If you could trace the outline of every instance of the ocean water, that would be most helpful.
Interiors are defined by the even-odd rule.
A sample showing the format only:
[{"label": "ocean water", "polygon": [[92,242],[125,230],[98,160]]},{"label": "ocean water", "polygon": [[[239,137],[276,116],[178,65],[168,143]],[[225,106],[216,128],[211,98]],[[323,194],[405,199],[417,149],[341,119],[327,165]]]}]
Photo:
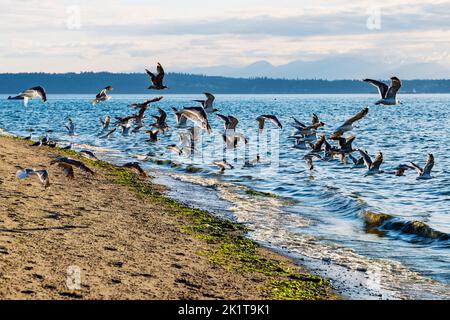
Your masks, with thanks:
[{"label": "ocean water", "polygon": [[[450,163],[448,142],[450,137],[450,95],[401,95],[402,105],[390,107],[373,105],[376,95],[217,95],[215,104],[222,114],[237,116],[240,121],[238,128],[249,140],[248,146],[240,144],[236,150],[223,148],[223,122],[215,115],[210,116],[213,135],[202,134],[193,156],[178,156],[167,150],[167,145],[179,143],[178,133],[184,130],[177,128],[171,107],[194,106],[193,99],[201,99],[202,95],[169,95],[147,111],[146,125],[152,123],[151,115],[158,115],[157,106],[167,111],[170,130],[155,143],[148,143],[144,130],[126,137],[118,131],[111,138],[101,139],[100,116],[127,116],[135,111],[129,105],[155,96],[113,95],[113,99],[94,107],[90,106],[91,96],[50,95],[46,105],[34,100],[25,111],[20,101],[9,101],[0,96],[0,128],[12,133],[37,139],[47,134],[64,145],[73,143],[75,149],[90,149],[100,158],[120,164],[131,160],[138,161],[156,177],[156,181],[169,187],[168,195],[178,200],[246,224],[252,229],[249,237],[299,260],[331,279],[338,290],[351,297],[393,299],[409,298],[448,299],[450,294]],[[314,111],[326,125],[317,132],[329,133],[365,106],[369,106],[369,115],[359,122],[351,134],[356,136],[355,147],[367,149],[373,157],[379,150],[384,153],[383,173],[366,176],[366,169],[355,169],[351,163],[343,164],[339,160],[327,161],[316,160],[314,170],[310,171],[302,157],[308,152],[294,147],[294,141],[288,137],[295,131],[290,125],[292,116],[308,124]],[[429,152],[434,154],[436,163],[430,180],[418,180],[416,172],[408,171],[404,177],[395,177],[395,166],[412,161],[423,166]],[[265,131],[259,134],[256,116],[275,113],[283,125],[282,131],[268,123]],[[222,174],[212,163],[225,157],[235,168]],[[64,127],[69,117],[75,122],[75,135],[70,137]],[[254,162],[258,153],[261,158],[259,163]]]}]

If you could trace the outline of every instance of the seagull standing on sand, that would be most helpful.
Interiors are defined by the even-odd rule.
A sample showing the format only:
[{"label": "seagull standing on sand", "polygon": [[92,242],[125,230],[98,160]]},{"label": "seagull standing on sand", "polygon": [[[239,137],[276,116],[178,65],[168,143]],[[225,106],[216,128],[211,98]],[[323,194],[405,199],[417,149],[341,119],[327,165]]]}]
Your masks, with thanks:
[{"label": "seagull standing on sand", "polygon": [[43,102],[47,101],[46,93],[45,89],[41,86],[37,86],[24,91],[16,96],[14,97],[10,96],[9,95],[8,100],[23,100],[24,107],[27,108],[29,99],[30,100],[32,100],[36,98],[40,98]]},{"label": "seagull standing on sand", "polygon": [[152,85],[147,89],[163,90],[169,88],[163,84],[163,80],[165,75],[164,69],[160,63],[158,63],[157,66],[157,73],[156,75],[147,69],[146,70],[147,73],[150,78]]},{"label": "seagull standing on sand", "polygon": [[355,115],[344,122],[344,124],[339,127],[332,133],[331,138],[332,139],[336,139],[340,138],[345,132],[347,132],[354,130],[353,123],[360,120],[365,117],[368,113],[370,109],[366,107]]},{"label": "seagull standing on sand", "polygon": [[101,102],[110,100],[112,98],[108,94],[109,91],[113,90],[113,87],[111,86],[107,86],[101,91],[97,94],[94,100],[92,100],[92,105],[94,106]]},{"label": "seagull standing on sand", "polygon": [[401,87],[402,83],[400,79],[396,77],[391,77],[391,87],[379,81],[370,79],[364,79],[363,81],[369,83],[378,88],[379,93],[382,98],[375,103],[377,105],[383,104],[384,105],[397,105],[402,103],[396,97],[397,93]]},{"label": "seagull standing on sand", "polygon": [[220,111],[219,110],[214,108],[214,105],[215,97],[213,94],[209,93],[204,93],[207,99],[205,100],[194,100],[195,102],[199,102],[205,110],[206,113],[209,114],[216,112]]}]

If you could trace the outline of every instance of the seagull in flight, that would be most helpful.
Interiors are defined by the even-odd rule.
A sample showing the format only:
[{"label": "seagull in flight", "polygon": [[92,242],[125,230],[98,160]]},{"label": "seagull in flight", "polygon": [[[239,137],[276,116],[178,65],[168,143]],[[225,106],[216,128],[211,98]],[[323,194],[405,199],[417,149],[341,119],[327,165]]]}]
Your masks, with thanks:
[{"label": "seagull in flight", "polygon": [[366,107],[359,112],[355,115],[347,120],[331,134],[331,139],[337,139],[341,137],[346,132],[352,131],[354,128],[353,124],[358,121],[365,117],[368,113],[370,109]]},{"label": "seagull in flight", "polygon": [[401,87],[402,83],[400,79],[396,77],[391,77],[391,83],[390,87],[384,83],[376,80],[370,79],[364,79],[363,81],[369,83],[378,88],[379,93],[382,98],[375,103],[377,105],[383,104],[381,105],[397,105],[402,103],[396,97],[397,93]]},{"label": "seagull in flight", "polygon": [[46,102],[47,100],[46,93],[45,89],[41,86],[37,86],[24,91],[16,96],[14,97],[10,96],[9,95],[8,100],[23,100],[24,106],[26,108],[27,108],[29,99],[30,100],[32,100],[36,98],[41,98],[42,102]]},{"label": "seagull in flight", "polygon": [[368,168],[368,174],[371,174],[380,173],[380,167],[383,162],[383,156],[382,152],[379,152],[373,162],[370,156],[369,156],[367,152],[360,149],[358,149],[358,150],[363,158],[367,168]]},{"label": "seagull in flight", "polygon": [[50,186],[49,175],[47,170],[37,170],[28,168],[26,169],[22,169],[18,171],[17,170],[16,176],[18,179],[23,180],[28,178],[32,176],[37,176],[39,179],[43,187],[46,188]]},{"label": "seagull in flight", "polygon": [[260,130],[264,130],[265,124],[266,121],[268,120],[275,124],[275,125],[281,129],[283,128],[283,126],[275,115],[260,115],[256,120],[258,121],[259,127]]},{"label": "seagull in flight", "polygon": [[111,119],[109,115],[107,115],[104,120],[101,116],[99,119],[99,121],[102,127],[102,130],[107,130],[109,127]]},{"label": "seagull in flight", "polygon": [[169,88],[163,84],[163,80],[165,75],[164,69],[160,63],[158,63],[157,66],[157,73],[156,75],[147,69],[146,70],[147,73],[150,78],[152,85],[147,89],[163,90]]},{"label": "seagull in flight", "polygon": [[209,135],[210,134],[212,133],[212,129],[209,123],[208,117],[206,112],[203,107],[188,107],[183,109],[176,112],[177,115],[181,117],[182,116],[192,121],[196,124],[203,129],[208,131]]},{"label": "seagull in flight", "polygon": [[419,166],[412,162],[410,162],[411,166],[417,171],[419,175],[418,179],[431,179],[431,171],[434,166],[435,163],[433,154],[430,153],[428,156],[427,161],[424,168],[423,166],[423,168]]},{"label": "seagull in flight", "polygon": [[214,106],[215,96],[212,94],[207,92],[203,94],[205,95],[207,99],[205,100],[194,100],[195,102],[199,102],[205,110],[206,113],[209,114],[216,112],[220,111],[219,110],[214,108]]},{"label": "seagull in flight", "polygon": [[94,106],[101,102],[110,100],[111,98],[112,97],[108,95],[108,92],[113,90],[113,87],[111,86],[107,86],[101,91],[97,94],[94,100],[92,100],[92,105]]},{"label": "seagull in flight", "polygon": [[61,157],[62,158],[57,158],[50,162],[51,165],[58,163],[61,163],[76,167],[77,168],[81,170],[92,175],[96,174],[94,172],[82,162],[71,158]]}]

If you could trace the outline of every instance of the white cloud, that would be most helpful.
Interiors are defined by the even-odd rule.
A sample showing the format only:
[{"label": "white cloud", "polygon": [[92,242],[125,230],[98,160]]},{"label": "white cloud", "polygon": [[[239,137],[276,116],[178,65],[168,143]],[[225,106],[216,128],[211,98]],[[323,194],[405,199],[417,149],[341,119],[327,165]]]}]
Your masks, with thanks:
[{"label": "white cloud", "polygon": [[[267,60],[277,65],[300,59],[312,60],[338,54],[358,55],[363,58],[379,57],[389,61],[434,62],[450,66],[449,22],[450,16],[450,2],[443,1],[396,0],[381,4],[382,22],[381,30],[370,30],[366,28],[367,8],[373,5],[373,1],[348,2],[339,0],[323,1],[271,0],[229,0],[225,2],[200,0],[183,1],[179,0],[158,1],[154,0],[110,1],[64,0],[55,1],[47,0],[0,0],[1,11],[0,16],[0,56],[2,60],[0,72],[41,71],[61,72],[95,70],[126,71],[135,70],[161,61],[167,69],[230,64],[229,65],[247,64],[259,60]],[[81,30],[68,30],[66,24],[67,16],[66,7],[79,4],[81,15]]]}]

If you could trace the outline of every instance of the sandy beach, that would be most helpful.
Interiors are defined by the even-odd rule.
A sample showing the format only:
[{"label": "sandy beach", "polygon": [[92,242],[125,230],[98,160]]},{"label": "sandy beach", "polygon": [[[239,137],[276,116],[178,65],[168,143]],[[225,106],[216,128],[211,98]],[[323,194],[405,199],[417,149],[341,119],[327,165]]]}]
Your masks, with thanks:
[{"label": "sandy beach", "polygon": [[[102,162],[80,158],[75,152],[46,147],[31,147],[31,142],[11,137],[0,137],[0,299],[232,299],[336,299],[327,280],[309,274],[289,259],[262,247],[244,237],[246,230],[242,226],[216,218],[205,212],[187,208],[163,196],[164,187],[152,184],[150,179],[143,180],[131,171]],[[68,181],[59,168],[50,165],[51,160],[59,156],[68,156],[79,159],[96,171],[93,177],[75,169],[75,180]],[[15,175],[19,166],[25,168],[45,169],[49,171],[51,186],[45,190],[36,178],[18,180]],[[80,289],[71,290],[67,286],[68,268],[75,268],[81,271]]]}]

